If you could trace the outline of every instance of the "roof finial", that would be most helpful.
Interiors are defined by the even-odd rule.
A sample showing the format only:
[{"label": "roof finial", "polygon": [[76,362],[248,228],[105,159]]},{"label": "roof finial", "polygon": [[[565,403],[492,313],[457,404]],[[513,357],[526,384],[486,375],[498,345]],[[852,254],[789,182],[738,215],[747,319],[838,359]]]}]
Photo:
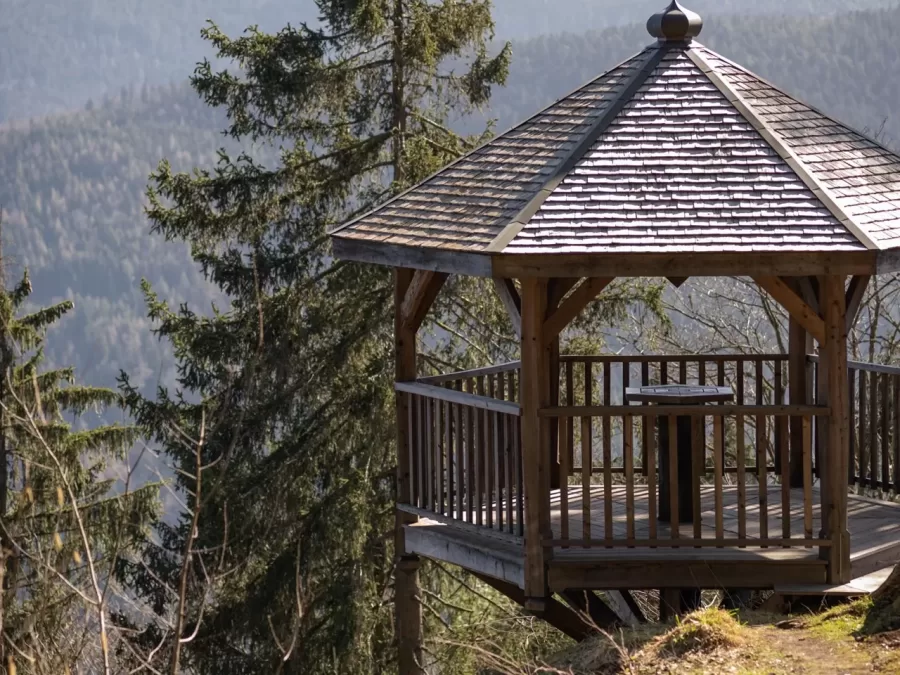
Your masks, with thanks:
[{"label": "roof finial", "polygon": [[669,6],[660,13],[654,15],[648,20],[647,27],[650,34],[662,41],[672,42],[677,41],[688,41],[700,34],[703,26],[703,20],[699,15],[681,6],[676,0],[672,0]]}]

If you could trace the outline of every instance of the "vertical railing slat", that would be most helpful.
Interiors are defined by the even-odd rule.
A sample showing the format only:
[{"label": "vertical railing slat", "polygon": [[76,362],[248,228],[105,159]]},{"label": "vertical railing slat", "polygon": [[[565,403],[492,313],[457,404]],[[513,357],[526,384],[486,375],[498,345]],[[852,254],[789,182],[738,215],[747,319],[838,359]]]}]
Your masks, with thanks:
[{"label": "vertical railing slat", "polygon": [[646,461],[646,470],[648,489],[648,521],[649,537],[652,541],[658,537],[657,524],[657,483],[656,436],[654,429],[654,418],[648,415],[644,415],[642,422],[644,430]]},{"label": "vertical railing slat", "polygon": [[813,485],[812,464],[812,417],[808,415],[803,417],[802,426],[803,478],[804,520],[804,533],[806,539],[813,539],[813,494],[812,489]]},{"label": "vertical railing slat", "polygon": [[870,390],[869,395],[869,405],[870,405],[868,429],[868,455],[869,459],[868,463],[870,471],[868,483],[871,488],[878,488],[878,431],[879,427],[878,422],[878,414],[879,410],[878,399],[878,378],[877,373],[872,372],[869,377]]},{"label": "vertical railing slat", "polygon": [[635,539],[635,508],[633,458],[633,419],[631,415],[626,415],[623,420],[623,458],[625,474],[626,488],[626,509],[627,531],[626,535],[628,539]]},{"label": "vertical railing slat", "polygon": [[848,471],[848,485],[853,485],[856,480],[856,467],[857,461],[856,457],[858,448],[857,437],[859,430],[856,423],[857,413],[857,394],[856,387],[857,371],[851,367],[848,370],[848,390],[849,412],[849,436]]},{"label": "vertical railing slat", "polygon": [[746,436],[745,421],[743,413],[736,416],[736,459],[737,463],[738,521],[738,539],[746,539]]},{"label": "vertical railing slat", "polygon": [[[603,465],[604,485],[604,513],[605,519],[604,532],[606,541],[610,542],[614,539],[613,522],[612,473],[611,416],[603,415],[601,420],[602,426]],[[611,363],[608,361],[603,364],[603,405],[611,405]]]},{"label": "vertical railing slat", "polygon": [[693,535],[695,539],[702,539],[702,505],[701,501],[702,493],[702,482],[705,475],[705,418],[700,416],[692,416],[691,421],[691,438],[692,455],[691,462],[692,466],[691,475],[692,479],[693,511]]},{"label": "vertical railing slat", "polygon": [[670,521],[671,539],[680,539],[679,524],[678,476],[678,472],[677,423],[677,418],[673,415],[668,415],[668,429],[669,475],[667,478],[669,482],[670,508]]},{"label": "vertical railing slat", "polygon": [[[477,505],[476,472],[476,422],[477,410],[472,407],[467,407],[466,414],[466,446],[467,450],[466,495],[467,522],[472,523],[476,522],[477,517],[476,512]],[[475,385],[473,380],[466,380],[466,391],[474,395]]]},{"label": "vertical railing slat", "polygon": [[423,466],[425,486],[425,503],[424,508],[433,511],[435,506],[434,493],[434,480],[433,453],[435,445],[434,425],[435,409],[438,405],[434,399],[427,399],[426,418],[426,426],[427,432],[426,443],[423,454],[424,458]]},{"label": "vertical railing slat", "polygon": [[[568,447],[566,447],[559,453],[560,463],[561,486],[560,493],[560,538],[565,541],[569,539],[569,521],[568,498],[568,479],[570,472]],[[563,416],[559,418],[559,431],[560,439],[564,439],[568,440],[573,423],[573,418]]]},{"label": "vertical railing slat", "polygon": [[895,493],[900,493],[900,376],[892,375],[893,385],[893,488]]},{"label": "vertical railing slat", "polygon": [[[590,417],[581,417],[581,453],[582,475],[582,537],[585,541],[591,539],[591,485],[593,468],[592,463],[592,421]],[[591,362],[585,360],[584,367],[584,392],[585,406],[591,406],[593,402],[593,375]]]},{"label": "vertical railing slat", "polygon": [[[766,419],[765,415],[756,415],[756,464],[758,487],[760,530],[760,538],[764,539],[768,538],[768,486],[767,469],[768,463],[766,443],[767,438]],[[755,384],[756,396],[756,405],[763,405],[764,395],[762,373],[762,361],[758,360],[756,364],[756,380]]]},{"label": "vertical railing slat", "polygon": [[724,515],[723,494],[724,486],[723,482],[724,452],[724,417],[716,414],[713,419],[713,444],[714,481],[715,499],[715,520],[716,538],[720,540],[724,538]]},{"label": "vertical railing slat", "polygon": [[[651,432],[651,418],[643,416],[641,425],[642,431],[641,469],[644,476],[649,478],[649,469],[648,465],[649,459],[649,435]],[[641,364],[641,386],[645,387],[650,384],[649,373],[649,363],[645,361]]]},{"label": "vertical railing slat", "polygon": [[880,374],[881,396],[881,404],[880,408],[881,422],[881,477],[880,486],[882,490],[888,491],[891,485],[890,474],[890,461],[889,438],[890,413],[891,409],[889,382],[890,376],[886,373]]},{"label": "vertical railing slat", "polygon": [[868,399],[869,395],[868,378],[868,372],[864,370],[859,370],[859,453],[858,486],[866,486],[868,471],[868,450],[869,446],[868,437],[868,428],[870,420],[868,414]]},{"label": "vertical railing slat", "polygon": [[437,505],[437,512],[443,515],[448,515],[446,506],[445,491],[444,442],[444,428],[448,421],[446,417],[443,413],[449,404],[436,403],[435,408],[435,425],[436,429],[435,438],[435,444],[434,448],[430,449],[433,453],[435,458],[435,468],[437,487],[437,493],[436,497]]}]

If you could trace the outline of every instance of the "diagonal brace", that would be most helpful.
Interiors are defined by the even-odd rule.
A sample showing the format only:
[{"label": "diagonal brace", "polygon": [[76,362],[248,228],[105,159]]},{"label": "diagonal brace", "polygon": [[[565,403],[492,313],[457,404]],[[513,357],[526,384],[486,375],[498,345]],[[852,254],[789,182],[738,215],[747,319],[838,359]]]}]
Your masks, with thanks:
[{"label": "diagonal brace", "polygon": [[818,341],[820,345],[824,343],[825,335],[825,326],[822,317],[809,306],[806,301],[802,298],[781,279],[773,276],[754,277],[754,280],[759,287],[764,290],[779,304],[806,330]]},{"label": "diagonal brace", "polygon": [[449,275],[437,272],[418,270],[415,275],[405,295],[401,309],[403,325],[415,332],[419,329]]},{"label": "diagonal brace", "polygon": [[586,306],[600,295],[616,278],[613,277],[586,278],[545,321],[543,330],[545,343],[550,344],[571,322]]}]

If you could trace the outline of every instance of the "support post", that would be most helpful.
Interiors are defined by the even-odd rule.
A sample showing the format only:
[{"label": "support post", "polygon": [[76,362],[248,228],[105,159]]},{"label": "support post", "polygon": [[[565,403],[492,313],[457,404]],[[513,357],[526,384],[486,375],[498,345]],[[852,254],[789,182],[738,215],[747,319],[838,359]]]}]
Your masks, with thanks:
[{"label": "support post", "polygon": [[535,612],[544,612],[549,595],[547,587],[546,564],[550,555],[550,549],[544,549],[543,541],[552,538],[550,523],[550,474],[549,470],[550,446],[550,427],[539,416],[540,409],[549,405],[550,396],[548,350],[544,337],[544,325],[548,295],[547,280],[527,278],[522,281],[521,402],[521,435],[525,497],[525,586],[526,608]]},{"label": "support post", "polygon": [[820,556],[828,560],[828,582],[834,584],[850,582],[850,559],[847,508],[848,501],[846,479],[848,467],[849,438],[846,296],[843,276],[830,275],[820,278],[820,289],[825,328],[825,336],[820,359],[824,372],[820,368],[820,404],[828,405],[829,411],[822,455],[824,465],[821,476],[823,538],[831,539],[831,548],[822,549]]},{"label": "support post", "polygon": [[[789,320],[789,404],[794,405],[809,405],[809,393],[807,378],[807,356],[808,334],[801,324],[793,318]],[[793,416],[790,420],[790,487],[795,488],[803,488],[803,418]]]},{"label": "support post", "polygon": [[[404,525],[416,519],[397,509],[395,519],[395,576],[394,593],[396,630],[398,653],[398,671],[400,675],[424,675],[422,628],[422,608],[419,598],[419,575],[420,559],[414,555],[406,555]],[[395,381],[414,381],[417,375],[417,362],[416,329],[404,321],[403,305],[414,278],[414,270],[395,268]],[[398,504],[410,503],[410,451],[409,396],[397,391],[396,396],[397,453],[396,500]]]}]

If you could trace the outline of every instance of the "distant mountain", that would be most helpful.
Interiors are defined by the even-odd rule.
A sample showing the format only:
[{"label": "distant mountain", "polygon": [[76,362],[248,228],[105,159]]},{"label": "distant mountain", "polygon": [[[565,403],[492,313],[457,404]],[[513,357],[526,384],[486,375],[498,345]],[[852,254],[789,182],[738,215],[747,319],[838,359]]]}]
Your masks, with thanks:
[{"label": "distant mountain", "polygon": [[[166,156],[178,170],[214,164],[216,149],[226,141],[219,132],[225,123],[221,114],[205,107],[186,84],[161,88],[133,87],[105,101],[99,98],[90,110],[13,124],[0,131],[0,202],[5,214],[3,232],[14,268],[27,264],[33,272],[36,303],[63,296],[75,299],[76,309],[50,342],[50,357],[58,363],[76,363],[83,381],[110,386],[121,367],[149,387],[172,365],[151,334],[138,288],[140,277],[148,277],[165,297],[205,311],[215,296],[191,262],[188,250],[151,234],[142,208],[148,173]],[[900,7],[816,18],[735,17],[709,20],[702,41],[799,96],[858,127],[877,128],[886,118],[889,135],[900,136],[900,92],[895,86],[900,58]],[[493,107],[486,115],[499,117],[499,128],[521,120],[641,48],[650,40],[641,23],[617,28],[516,42],[509,86],[495,92]]]},{"label": "distant mountain", "polygon": [[[314,0],[130,0],[5,0],[0,13],[0,121],[33,117],[80,106],[105,95],[117,95],[122,87],[165,84],[184,80],[209,50],[199,36],[206,19],[211,18],[234,35],[252,23],[273,31],[288,23],[316,22],[318,11]],[[667,0],[494,0],[498,39],[519,39],[552,33],[573,32],[644,23],[649,15],[664,7]],[[775,0],[688,0],[686,4],[713,22],[736,13],[750,15],[767,13],[820,17],[847,10],[883,7],[897,0]],[[565,53],[565,43],[556,46]]]}]

